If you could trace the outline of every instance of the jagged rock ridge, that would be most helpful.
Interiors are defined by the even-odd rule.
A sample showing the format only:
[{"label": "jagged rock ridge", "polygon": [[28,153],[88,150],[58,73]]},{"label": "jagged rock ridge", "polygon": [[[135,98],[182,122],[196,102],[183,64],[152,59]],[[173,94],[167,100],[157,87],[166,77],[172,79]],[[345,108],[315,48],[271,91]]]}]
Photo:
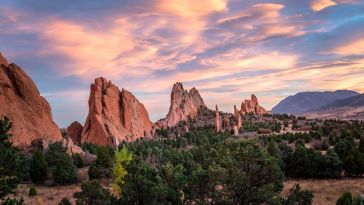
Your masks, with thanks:
[{"label": "jagged rock ridge", "polygon": [[243,115],[251,113],[256,114],[260,114],[258,115],[265,114],[268,112],[261,106],[260,106],[257,98],[253,93],[251,96],[251,100],[245,100],[242,102],[241,107],[240,113]]},{"label": "jagged rock ridge", "polygon": [[13,63],[9,64],[5,58],[0,53],[0,114],[9,117],[13,124],[11,132],[13,136],[11,140],[14,144],[23,147],[30,146],[33,140],[43,139],[48,142],[55,141],[60,141],[62,138],[61,133],[59,128],[53,120],[50,106],[44,97],[41,96],[39,91],[32,79],[19,67]]},{"label": "jagged rock ridge", "polygon": [[184,90],[182,83],[178,82],[174,84],[171,94],[171,102],[170,106],[169,111],[165,119],[159,121],[157,124],[162,127],[171,127],[175,126],[178,122],[187,120],[189,118],[193,118],[197,115],[198,111],[201,107],[206,107],[202,98],[197,89],[194,87],[188,91],[189,90]]},{"label": "jagged rock ridge", "polygon": [[123,88],[121,92],[118,87],[114,85],[109,81],[101,77],[95,79],[95,82],[91,86],[89,101],[89,113],[82,132],[81,142],[90,142],[101,145],[110,145],[114,146],[119,144],[122,140],[131,141],[141,137],[150,137],[152,133],[152,123],[149,118],[149,116],[143,104],[138,101],[133,94]]}]

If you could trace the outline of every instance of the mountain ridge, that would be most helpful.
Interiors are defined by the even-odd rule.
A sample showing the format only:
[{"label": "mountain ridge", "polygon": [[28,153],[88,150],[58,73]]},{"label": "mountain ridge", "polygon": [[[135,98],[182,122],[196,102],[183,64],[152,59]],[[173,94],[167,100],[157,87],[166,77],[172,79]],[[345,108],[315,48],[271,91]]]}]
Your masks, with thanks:
[{"label": "mountain ridge", "polygon": [[325,91],[321,92],[317,91],[309,91],[296,93],[295,95],[291,95],[280,101],[277,105],[272,108],[271,112],[279,114],[300,114],[314,110],[317,110],[337,100],[339,100],[360,95],[360,93],[354,91],[348,90],[338,90],[334,91]]}]

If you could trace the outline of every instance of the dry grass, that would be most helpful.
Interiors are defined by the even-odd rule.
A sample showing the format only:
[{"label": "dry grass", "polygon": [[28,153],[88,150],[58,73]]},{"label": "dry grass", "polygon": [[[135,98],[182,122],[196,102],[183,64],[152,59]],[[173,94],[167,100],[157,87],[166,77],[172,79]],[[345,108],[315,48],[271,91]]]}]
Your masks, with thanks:
[{"label": "dry grass", "polygon": [[316,180],[312,179],[308,180],[289,180],[284,183],[284,187],[283,194],[287,194],[290,188],[295,184],[300,184],[301,188],[312,191],[314,194],[313,205],[335,205],[337,200],[341,195],[344,191],[349,191],[356,195],[360,194],[360,195],[364,196],[364,178],[344,178],[342,179],[336,179]]},{"label": "dry grass", "polygon": [[[318,180],[308,179],[310,180],[289,180],[284,183],[284,189],[282,193],[284,195],[286,195],[291,187],[295,184],[300,184],[301,188],[312,191],[314,194],[313,205],[335,205],[336,201],[344,191],[350,191],[355,195],[360,194],[364,196],[364,178],[344,178],[339,180],[338,179]],[[62,198],[66,197],[69,198],[72,204],[76,204],[73,198],[73,193],[80,191],[80,185],[60,186],[51,187],[41,186],[36,186],[37,192],[37,196],[31,197],[28,196],[29,189],[32,185],[21,184],[23,185],[19,185],[15,197],[18,198],[23,197],[26,205],[58,205]]]},{"label": "dry grass", "polygon": [[41,186],[36,186],[37,194],[37,195],[33,197],[29,197],[28,195],[30,186],[32,185],[25,184],[20,184],[22,185],[19,185],[16,194],[15,192],[15,197],[18,198],[23,197],[26,205],[58,205],[58,204],[62,199],[62,198],[66,197],[70,200],[72,204],[75,204],[75,200],[73,198],[73,193],[78,192],[80,189],[80,185],[58,186],[51,187]]}]

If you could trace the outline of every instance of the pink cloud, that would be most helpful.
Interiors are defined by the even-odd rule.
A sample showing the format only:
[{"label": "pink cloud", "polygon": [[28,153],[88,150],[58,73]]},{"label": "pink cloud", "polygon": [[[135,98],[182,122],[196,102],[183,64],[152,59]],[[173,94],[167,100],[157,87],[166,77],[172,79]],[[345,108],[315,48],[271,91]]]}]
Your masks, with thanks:
[{"label": "pink cloud", "polygon": [[312,10],[316,12],[318,12],[328,7],[337,5],[338,4],[334,1],[330,0],[311,0],[311,5],[310,5]]}]

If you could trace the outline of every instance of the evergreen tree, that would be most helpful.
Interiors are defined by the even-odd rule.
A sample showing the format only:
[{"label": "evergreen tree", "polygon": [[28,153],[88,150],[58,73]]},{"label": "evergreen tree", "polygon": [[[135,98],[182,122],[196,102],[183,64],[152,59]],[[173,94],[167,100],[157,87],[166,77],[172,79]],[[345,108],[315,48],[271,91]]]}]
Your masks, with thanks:
[{"label": "evergreen tree", "polygon": [[48,150],[45,155],[46,160],[51,169],[53,173],[55,183],[60,184],[69,184],[74,183],[78,180],[77,179],[76,169],[71,158],[68,154],[66,148],[64,148],[60,142],[55,142],[57,143],[50,144]]},{"label": "evergreen tree", "polygon": [[113,170],[113,161],[112,157],[108,148],[104,147],[100,148],[99,148],[97,152],[97,158],[91,165],[88,172],[89,176],[90,179],[109,178],[113,177],[112,176]]},{"label": "evergreen tree", "polygon": [[351,192],[346,192],[341,195],[343,196],[339,196],[341,197],[337,200],[336,205],[352,205],[353,199]]},{"label": "evergreen tree", "polygon": [[45,159],[43,152],[37,150],[32,156],[30,163],[30,176],[31,180],[35,183],[41,183],[46,179],[48,171],[48,165]]},{"label": "evergreen tree", "polygon": [[12,125],[10,121],[7,117],[1,117],[0,120],[0,199],[2,199],[7,195],[14,192],[18,184],[27,174],[29,168],[28,163],[29,161],[15,148],[14,148],[9,140],[11,136],[9,133]]},{"label": "evergreen tree", "polygon": [[361,153],[364,153],[364,139],[363,135],[360,139],[359,144],[359,148],[358,148]]},{"label": "evergreen tree", "polygon": [[101,205],[99,204],[106,205],[116,205],[117,201],[116,197],[111,194],[109,190],[102,187],[99,182],[95,181],[90,181],[83,183],[81,186],[81,191],[79,192],[74,193],[74,198],[76,198],[76,204],[79,205]]}]

